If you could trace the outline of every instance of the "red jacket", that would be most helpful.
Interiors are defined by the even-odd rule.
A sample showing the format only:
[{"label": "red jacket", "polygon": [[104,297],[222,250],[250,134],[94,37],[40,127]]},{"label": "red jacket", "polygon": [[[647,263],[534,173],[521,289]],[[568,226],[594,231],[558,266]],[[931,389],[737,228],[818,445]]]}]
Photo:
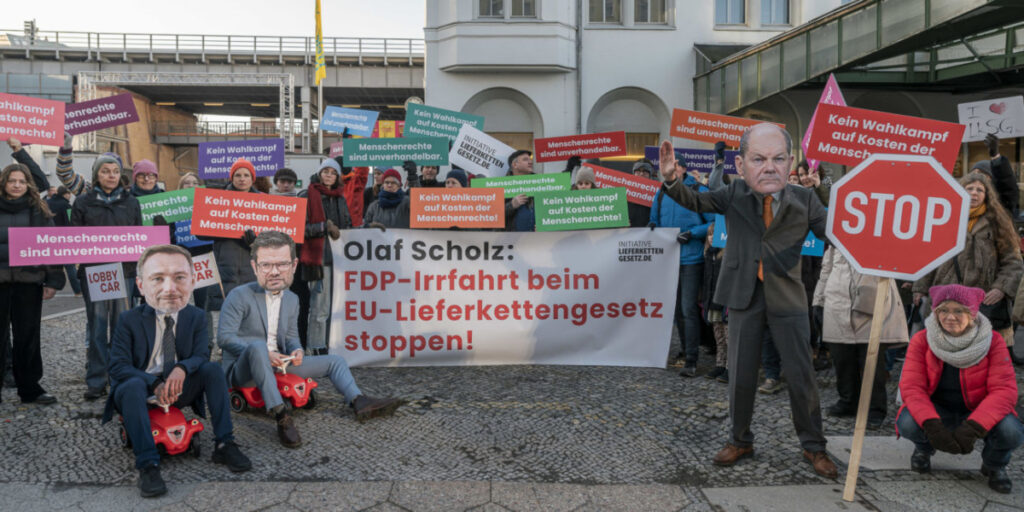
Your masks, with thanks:
[{"label": "red jacket", "polygon": [[[1005,342],[998,332],[993,331],[989,352],[978,364],[960,370],[960,382],[965,403],[971,413],[968,418],[974,421],[987,430],[991,429],[1009,414],[1015,414],[1015,406],[1018,399],[1016,377]],[[907,350],[899,387],[905,407],[919,425],[930,419],[940,418],[930,398],[938,386],[944,363],[928,347],[926,330],[922,330],[911,339]]]},{"label": "red jacket", "polygon": [[344,189],[344,194],[351,218],[353,227],[359,227],[363,224],[364,202],[364,190],[368,181],[369,171],[369,167],[353,167],[351,173],[342,177]]}]

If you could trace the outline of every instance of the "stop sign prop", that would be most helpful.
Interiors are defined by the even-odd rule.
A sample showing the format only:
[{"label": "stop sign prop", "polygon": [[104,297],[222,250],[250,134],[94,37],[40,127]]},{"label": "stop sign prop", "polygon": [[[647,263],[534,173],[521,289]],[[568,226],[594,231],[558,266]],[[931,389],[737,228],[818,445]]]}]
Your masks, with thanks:
[{"label": "stop sign prop", "polygon": [[930,156],[874,154],[834,184],[831,190],[828,214],[827,236],[857,271],[864,274],[908,280],[917,280],[964,249],[970,204],[969,194]]}]

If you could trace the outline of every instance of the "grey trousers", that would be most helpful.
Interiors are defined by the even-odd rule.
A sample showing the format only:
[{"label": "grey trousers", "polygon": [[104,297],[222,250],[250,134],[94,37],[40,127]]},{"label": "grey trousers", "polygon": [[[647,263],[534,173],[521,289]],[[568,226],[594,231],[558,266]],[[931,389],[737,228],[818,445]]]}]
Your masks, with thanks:
[{"label": "grey trousers", "polygon": [[762,281],[756,281],[751,305],[745,310],[730,309],[728,353],[730,416],[732,424],[732,443],[740,448],[753,445],[754,436],[750,429],[752,420],[761,355],[761,346],[764,330],[769,329],[781,356],[782,370],[786,374],[793,420],[802,448],[812,452],[824,450],[826,443],[823,433],[819,396],[809,343],[810,329],[808,315],[804,312],[789,316],[778,316],[767,313]]},{"label": "grey trousers", "polygon": [[[240,358],[231,367],[227,376],[230,387],[258,387],[262,394],[265,406],[268,411],[284,402],[278,390],[273,368],[270,363],[267,347],[254,344],[247,347]],[[346,403],[350,403],[361,393],[344,358],[338,355],[327,355],[323,356],[304,356],[302,366],[289,366],[287,372],[305,378],[329,377],[336,390],[345,395]]]}]

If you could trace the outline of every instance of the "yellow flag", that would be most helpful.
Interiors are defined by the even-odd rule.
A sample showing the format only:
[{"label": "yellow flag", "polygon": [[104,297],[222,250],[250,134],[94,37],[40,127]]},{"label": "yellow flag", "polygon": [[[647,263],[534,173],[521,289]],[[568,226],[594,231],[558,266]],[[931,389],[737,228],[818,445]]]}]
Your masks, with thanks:
[{"label": "yellow flag", "polygon": [[326,77],[325,59],[323,49],[323,39],[321,23],[321,5],[320,0],[315,0],[315,25],[316,29],[315,42],[316,50],[315,81],[315,85],[319,86],[322,79]]}]

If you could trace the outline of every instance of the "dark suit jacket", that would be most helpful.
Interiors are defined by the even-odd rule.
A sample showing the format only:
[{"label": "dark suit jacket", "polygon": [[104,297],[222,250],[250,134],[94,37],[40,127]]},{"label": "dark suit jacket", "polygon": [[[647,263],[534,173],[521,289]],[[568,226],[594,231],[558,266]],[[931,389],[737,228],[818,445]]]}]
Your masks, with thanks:
[{"label": "dark suit jacket", "polygon": [[[158,377],[145,372],[155,343],[156,325],[156,311],[150,306],[144,304],[122,313],[112,338],[108,371],[111,382],[111,388],[104,413],[103,422],[110,421],[115,410],[113,398],[118,386],[132,377],[139,377],[151,392]],[[188,305],[178,313],[175,331],[176,366],[181,366],[189,376],[194,374],[204,362],[209,361],[208,328],[205,312],[194,306]],[[197,415],[204,416],[205,404],[201,397],[192,405]]]},{"label": "dark suit jacket", "polygon": [[808,230],[813,231],[817,237],[824,239],[827,219],[827,212],[813,190],[788,184],[781,192],[778,209],[770,226],[766,229],[763,218],[763,199],[742,180],[733,180],[728,186],[708,192],[697,193],[677,179],[671,186],[663,185],[664,192],[681,205],[693,211],[724,214],[729,235],[723,264],[713,302],[735,309],[745,309],[750,306],[756,282],[759,263],[764,262],[764,291],[767,310],[770,314],[782,316],[808,313],[806,294],[801,278],[801,249]]},{"label": "dark suit jacket", "polygon": [[[266,292],[258,282],[254,281],[237,287],[229,293],[223,304],[219,318],[217,339],[222,351],[222,365],[226,374],[230,375],[232,369],[249,345],[263,346],[267,344],[269,319],[266,303]],[[277,336],[278,352],[287,355],[302,348],[298,332],[299,303],[298,296],[289,290],[283,290],[277,326]]]}]

